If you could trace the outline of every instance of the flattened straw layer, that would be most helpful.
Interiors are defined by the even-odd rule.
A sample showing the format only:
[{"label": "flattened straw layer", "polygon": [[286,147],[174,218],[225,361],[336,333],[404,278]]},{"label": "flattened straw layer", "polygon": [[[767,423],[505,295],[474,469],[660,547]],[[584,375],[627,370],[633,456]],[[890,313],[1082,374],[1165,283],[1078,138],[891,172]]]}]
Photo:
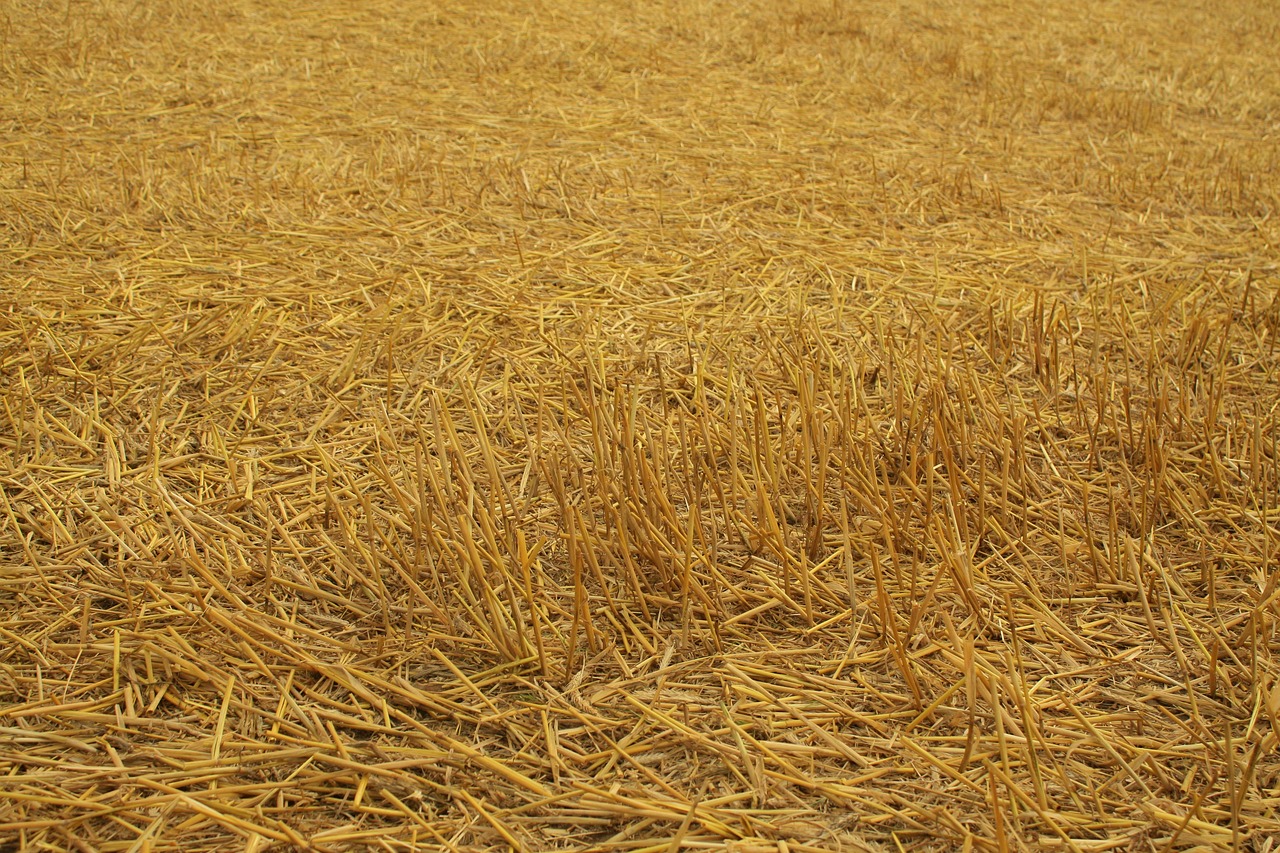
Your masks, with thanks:
[{"label": "flattened straw layer", "polygon": [[9,133],[0,153],[0,631],[0,847],[96,850],[349,849],[1123,850],[1262,849],[1277,835],[1280,452],[1275,357],[1280,315],[1272,110],[1278,94],[1274,27],[1257,8],[1138,10],[1058,3],[1046,12],[930,4],[648,4],[644,8],[462,4],[438,10],[383,3],[118,5],[51,10],[40,0],[19,0],[0,55]]}]

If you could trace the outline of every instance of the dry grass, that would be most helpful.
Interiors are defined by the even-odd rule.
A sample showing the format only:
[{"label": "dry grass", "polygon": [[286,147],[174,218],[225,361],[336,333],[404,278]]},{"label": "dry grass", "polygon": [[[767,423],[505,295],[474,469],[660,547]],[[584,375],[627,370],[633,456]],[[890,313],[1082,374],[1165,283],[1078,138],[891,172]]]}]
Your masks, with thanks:
[{"label": "dry grass", "polygon": [[75,2],[8,1],[0,37],[0,849],[109,851],[314,849],[1159,850],[1273,851],[1280,827],[1278,418],[1280,25],[1269,3],[988,2],[634,3]]}]

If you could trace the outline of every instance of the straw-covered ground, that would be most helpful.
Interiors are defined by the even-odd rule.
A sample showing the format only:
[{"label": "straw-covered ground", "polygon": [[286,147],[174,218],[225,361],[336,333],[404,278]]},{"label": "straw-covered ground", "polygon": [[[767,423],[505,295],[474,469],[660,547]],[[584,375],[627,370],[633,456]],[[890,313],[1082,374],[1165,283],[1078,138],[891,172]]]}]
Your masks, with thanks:
[{"label": "straw-covered ground", "polygon": [[1280,18],[1271,2],[928,2],[924,0],[492,2],[6,0],[0,12],[0,850],[323,850],[1274,850],[1279,836],[1280,362]]}]

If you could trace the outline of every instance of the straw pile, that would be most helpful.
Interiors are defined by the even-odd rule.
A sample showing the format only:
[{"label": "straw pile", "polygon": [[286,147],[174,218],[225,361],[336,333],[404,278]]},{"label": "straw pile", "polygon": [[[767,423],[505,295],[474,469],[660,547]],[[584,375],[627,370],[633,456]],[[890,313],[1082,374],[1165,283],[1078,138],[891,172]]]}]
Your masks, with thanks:
[{"label": "straw pile", "polygon": [[1280,27],[1267,4],[1130,3],[722,2],[158,2],[8,0],[0,43],[0,637],[0,850],[996,850],[1273,850],[1280,826],[1278,391]]}]

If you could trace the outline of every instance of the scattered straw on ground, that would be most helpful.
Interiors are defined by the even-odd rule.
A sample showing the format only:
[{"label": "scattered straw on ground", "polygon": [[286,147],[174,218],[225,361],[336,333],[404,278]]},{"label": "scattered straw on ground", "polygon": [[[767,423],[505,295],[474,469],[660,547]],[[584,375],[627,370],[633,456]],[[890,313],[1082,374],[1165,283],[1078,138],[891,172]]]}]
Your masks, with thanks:
[{"label": "scattered straw on ground", "polygon": [[7,2],[0,15],[0,849],[85,851],[314,850],[1210,850],[1272,851],[1280,829],[1278,418],[1280,27],[1271,4],[1250,2],[622,2]]}]

